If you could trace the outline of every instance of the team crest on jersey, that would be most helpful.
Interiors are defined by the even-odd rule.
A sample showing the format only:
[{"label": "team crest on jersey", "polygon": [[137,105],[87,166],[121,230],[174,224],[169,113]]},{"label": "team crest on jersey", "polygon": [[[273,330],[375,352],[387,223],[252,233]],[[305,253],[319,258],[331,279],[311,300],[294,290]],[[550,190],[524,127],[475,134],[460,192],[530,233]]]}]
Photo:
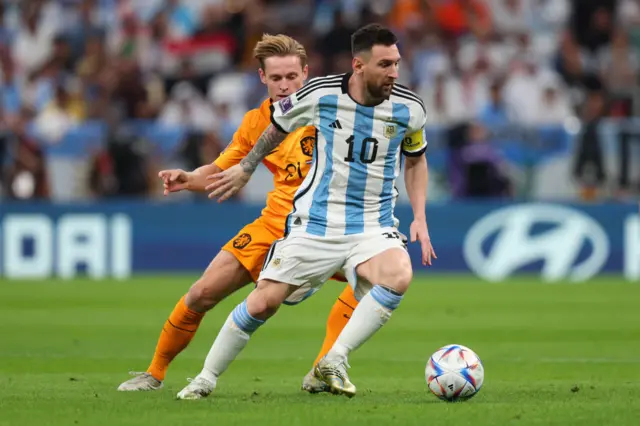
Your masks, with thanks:
[{"label": "team crest on jersey", "polygon": [[311,136],[306,136],[308,137],[303,138],[300,142],[302,152],[307,156],[312,157],[313,155],[313,150],[316,142],[315,138]]},{"label": "team crest on jersey", "polygon": [[386,123],[384,126],[384,136],[389,139],[394,138],[397,134],[397,125],[393,123]]},{"label": "team crest on jersey", "polygon": [[283,114],[287,113],[287,112],[293,108],[293,103],[290,97],[288,97],[283,99],[278,103]]},{"label": "team crest on jersey", "polygon": [[247,233],[243,233],[235,238],[233,242],[233,247],[240,250],[241,249],[245,248],[252,240],[252,239],[251,235]]}]

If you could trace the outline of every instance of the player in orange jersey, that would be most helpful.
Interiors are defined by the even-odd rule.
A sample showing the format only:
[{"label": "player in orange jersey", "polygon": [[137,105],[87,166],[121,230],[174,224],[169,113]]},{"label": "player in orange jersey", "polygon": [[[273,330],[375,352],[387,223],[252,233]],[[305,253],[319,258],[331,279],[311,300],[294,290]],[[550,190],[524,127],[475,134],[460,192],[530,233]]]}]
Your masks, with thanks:
[{"label": "player in orange jersey", "polygon": [[[315,141],[315,127],[306,127],[291,133],[278,149],[264,159],[264,163],[274,175],[274,190],[268,194],[266,205],[259,218],[239,231],[237,235],[222,248],[199,279],[179,301],[165,323],[159,338],[153,359],[147,371],[121,384],[118,391],[139,391],[156,390],[162,387],[168,366],[177,355],[186,348],[194,336],[205,313],[229,295],[250,283],[256,282],[263,265],[264,259],[274,241],[283,237],[285,220],[292,208],[294,195],[310,168]],[[254,57],[260,61],[259,73],[262,82],[267,86],[269,97],[260,107],[247,113],[229,145],[213,163],[189,172],[181,170],[167,170],[159,172],[159,177],[163,179],[165,195],[183,190],[202,191],[211,183],[207,177],[237,164],[247,154],[270,123],[270,103],[286,97],[301,88],[308,72],[306,52],[301,44],[286,35],[265,35],[254,49]],[[313,365],[328,352],[350,317],[357,304],[351,287],[347,285],[332,309],[327,324],[327,332],[320,352]],[[303,389],[312,393],[326,391],[326,385],[308,373],[303,380]]]}]

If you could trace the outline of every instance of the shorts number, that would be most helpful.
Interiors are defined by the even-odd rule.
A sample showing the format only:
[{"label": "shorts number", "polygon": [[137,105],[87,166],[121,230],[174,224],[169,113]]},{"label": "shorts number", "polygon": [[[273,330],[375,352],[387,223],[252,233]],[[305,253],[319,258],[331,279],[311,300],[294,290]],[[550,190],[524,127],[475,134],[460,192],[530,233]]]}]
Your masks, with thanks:
[{"label": "shorts number", "polygon": [[[368,137],[363,139],[361,143],[360,154],[360,161],[365,164],[373,163],[376,159],[378,148],[378,142],[376,138]],[[343,159],[347,162],[354,162],[354,150],[355,138],[352,134],[346,141],[349,146],[348,151],[348,155]]]},{"label": "shorts number", "polygon": [[382,234],[385,238],[390,239],[400,239],[406,250],[408,242],[408,241],[405,236],[399,233],[399,232],[393,231],[395,232],[383,232]]}]

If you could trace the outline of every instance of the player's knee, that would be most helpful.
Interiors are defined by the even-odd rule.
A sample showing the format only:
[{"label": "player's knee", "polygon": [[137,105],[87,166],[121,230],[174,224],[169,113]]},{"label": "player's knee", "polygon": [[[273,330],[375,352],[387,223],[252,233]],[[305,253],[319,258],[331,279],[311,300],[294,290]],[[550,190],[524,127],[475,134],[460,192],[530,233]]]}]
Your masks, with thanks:
[{"label": "player's knee", "polygon": [[411,283],[413,276],[411,265],[408,266],[398,271],[396,277],[395,288],[399,293],[404,294],[408,289]]},{"label": "player's knee", "polygon": [[410,261],[407,259],[403,259],[385,266],[380,283],[381,284],[388,287],[401,294],[405,293],[409,287],[413,277],[412,267]]},{"label": "player's knee", "polygon": [[250,304],[248,303],[247,307],[249,314],[253,317],[258,319],[265,320],[269,318],[275,314],[278,309],[279,305],[276,306],[266,299],[261,298],[259,299],[254,299]]},{"label": "player's knee", "polygon": [[218,304],[222,299],[214,287],[206,284],[207,283],[204,277],[195,282],[188,292],[185,301],[189,308],[201,312],[208,311]]},{"label": "player's knee", "polygon": [[269,291],[268,287],[259,286],[247,297],[247,308],[250,315],[258,319],[265,320],[272,316],[276,313],[282,302],[282,298],[275,292]]}]

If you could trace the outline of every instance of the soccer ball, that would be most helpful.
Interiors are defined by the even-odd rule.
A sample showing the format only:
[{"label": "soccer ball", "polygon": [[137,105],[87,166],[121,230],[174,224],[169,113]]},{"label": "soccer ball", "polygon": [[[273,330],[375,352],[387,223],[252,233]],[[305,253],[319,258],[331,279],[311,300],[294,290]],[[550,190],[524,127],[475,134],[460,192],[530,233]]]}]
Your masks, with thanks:
[{"label": "soccer ball", "polygon": [[425,374],[427,384],[431,392],[440,399],[451,402],[468,400],[477,394],[483,385],[484,377],[484,366],[475,352],[465,346],[452,344],[438,349],[430,358],[426,365]]}]

